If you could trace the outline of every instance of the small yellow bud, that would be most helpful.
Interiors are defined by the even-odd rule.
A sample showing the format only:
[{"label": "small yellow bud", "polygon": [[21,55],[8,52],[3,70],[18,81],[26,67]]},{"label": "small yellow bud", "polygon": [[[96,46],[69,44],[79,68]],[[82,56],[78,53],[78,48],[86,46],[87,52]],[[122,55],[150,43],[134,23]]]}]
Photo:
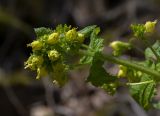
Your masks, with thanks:
[{"label": "small yellow bud", "polygon": [[47,74],[47,72],[45,68],[43,67],[37,69],[37,74],[36,79],[38,79],[43,76],[46,76]]},{"label": "small yellow bud", "polygon": [[29,46],[33,47],[32,48],[32,50],[40,50],[41,49],[43,45],[42,42],[41,42],[37,40],[35,41],[33,41]]},{"label": "small yellow bud", "polygon": [[78,33],[78,41],[81,43],[83,43],[84,39],[84,35],[80,33]]},{"label": "small yellow bud", "polygon": [[29,58],[25,63],[26,67],[25,65],[25,69],[28,68],[30,68],[32,70],[36,70],[36,68],[41,66],[42,65],[44,60],[43,61],[43,57],[39,56],[30,56]]},{"label": "small yellow bud", "polygon": [[119,44],[121,44],[121,42],[119,41],[115,41],[111,42],[109,46],[113,49],[115,50],[119,49]]},{"label": "small yellow bud", "polygon": [[43,57],[39,56],[34,56],[32,60],[32,64],[38,65],[36,66],[38,67],[42,65],[44,60]]},{"label": "small yellow bud", "polygon": [[154,32],[156,23],[157,23],[157,20],[153,21],[155,22],[147,21],[145,25],[144,24],[145,28],[145,31],[146,33],[150,33]]},{"label": "small yellow bud", "polygon": [[124,65],[119,65],[119,71],[117,75],[119,77],[125,77],[127,73],[127,67],[123,66]]},{"label": "small yellow bud", "polygon": [[114,41],[110,43],[110,48],[111,46],[114,50],[123,49],[128,49],[126,48],[130,49],[131,47],[132,46],[128,43],[120,41]]},{"label": "small yellow bud", "polygon": [[59,55],[58,51],[54,50],[52,50],[48,52],[48,56],[51,61],[55,61],[59,58],[60,54]]},{"label": "small yellow bud", "polygon": [[57,43],[59,38],[59,34],[55,32],[50,35],[49,36],[47,42],[49,44],[53,44]]},{"label": "small yellow bud", "polygon": [[111,42],[109,46],[112,47],[113,51],[114,49],[113,53],[116,57],[117,56],[121,55],[122,52],[126,50],[131,49],[131,45],[129,43],[118,41],[113,41],[112,44]]},{"label": "small yellow bud", "polygon": [[78,34],[76,30],[76,28],[74,28],[70,30],[66,33],[66,37],[67,41],[73,41],[77,39]]}]

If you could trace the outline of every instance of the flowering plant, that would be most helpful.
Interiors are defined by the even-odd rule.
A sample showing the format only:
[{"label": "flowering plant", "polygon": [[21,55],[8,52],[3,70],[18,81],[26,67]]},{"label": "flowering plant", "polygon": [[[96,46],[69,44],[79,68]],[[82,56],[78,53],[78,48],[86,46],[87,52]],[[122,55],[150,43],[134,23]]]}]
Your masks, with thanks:
[{"label": "flowering plant", "polygon": [[[104,47],[103,40],[99,35],[100,28],[94,25],[86,27],[81,30],[65,25],[58,25],[55,30],[50,29],[42,27],[43,28],[34,29],[37,35],[37,39],[27,45],[33,49],[31,55],[25,63],[25,68],[29,68],[32,70],[37,71],[37,79],[43,76],[49,75],[52,80],[62,86],[66,83],[68,79],[67,74],[68,71],[82,65],[90,65],[90,69],[89,74],[85,81],[90,83],[95,86],[99,87],[105,90],[112,95],[116,92],[116,88],[123,84],[119,82],[119,78],[125,78],[128,82],[124,85],[129,87],[130,92],[137,102],[146,109],[154,106],[158,108],[156,104],[151,104],[151,99],[155,96],[156,86],[160,80],[160,47],[160,42],[157,40],[155,44],[152,46],[148,44],[148,35],[153,34],[155,30],[156,21],[153,22],[149,21],[144,24],[137,24],[131,25],[134,37],[138,38],[148,45],[145,51],[145,61],[135,61],[125,60],[119,57],[123,54],[125,50],[130,50],[133,46],[130,42],[114,41],[110,43],[110,47],[113,48],[113,55],[109,54],[105,54],[102,52]],[[103,66],[105,61],[120,65],[119,66],[119,72],[115,75],[110,74],[109,71],[106,71]],[[87,38],[90,44],[84,44],[84,42]],[[73,60],[74,56],[78,56],[79,57],[78,61],[77,59]]]}]

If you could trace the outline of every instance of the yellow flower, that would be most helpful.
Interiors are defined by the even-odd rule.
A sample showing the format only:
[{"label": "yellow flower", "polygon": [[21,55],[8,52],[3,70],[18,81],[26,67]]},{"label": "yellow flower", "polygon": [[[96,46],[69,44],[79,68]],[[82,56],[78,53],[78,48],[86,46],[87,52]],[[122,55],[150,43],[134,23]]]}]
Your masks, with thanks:
[{"label": "yellow flower", "polygon": [[50,35],[49,36],[47,42],[49,44],[53,44],[57,43],[59,38],[59,34],[55,32]]},{"label": "yellow flower", "polygon": [[147,21],[145,25],[144,24],[145,28],[145,31],[146,33],[150,33],[154,32],[156,23],[157,23],[157,20],[153,21],[155,22]]},{"label": "yellow flower", "polygon": [[40,50],[41,49],[43,45],[42,42],[41,42],[37,40],[35,41],[34,41],[30,44],[28,45],[32,47],[32,50]]},{"label": "yellow flower", "polygon": [[32,59],[33,57],[31,55],[25,63],[25,69],[28,68],[33,69],[31,70],[35,70],[33,67],[32,63]]},{"label": "yellow flower", "polygon": [[66,33],[66,37],[67,41],[73,41],[77,39],[78,34],[76,30],[76,28],[74,28],[70,30]]},{"label": "yellow flower", "polygon": [[59,58],[60,54],[59,55],[58,51],[54,50],[52,50],[48,52],[48,56],[51,61],[55,61]]},{"label": "yellow flower", "polygon": [[38,79],[43,76],[46,76],[47,74],[47,72],[45,68],[43,67],[37,69],[37,74],[36,79]]},{"label": "yellow flower", "polygon": [[42,65],[44,60],[43,61],[43,57],[39,56],[30,56],[29,58],[25,63],[26,67],[25,65],[25,69],[28,68],[30,68],[32,70],[36,70],[36,68],[41,66]]},{"label": "yellow flower", "polygon": [[32,63],[37,65],[38,66],[42,65],[43,61],[44,61],[43,57],[39,56],[34,56],[32,60]]}]

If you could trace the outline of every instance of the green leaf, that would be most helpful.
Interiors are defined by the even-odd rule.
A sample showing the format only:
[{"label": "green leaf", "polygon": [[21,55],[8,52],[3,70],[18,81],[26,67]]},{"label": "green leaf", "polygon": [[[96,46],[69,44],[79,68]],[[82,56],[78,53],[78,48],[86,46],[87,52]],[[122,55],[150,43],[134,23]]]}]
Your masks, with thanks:
[{"label": "green leaf", "polygon": [[83,64],[92,64],[93,59],[96,53],[98,53],[102,52],[103,48],[103,42],[104,40],[102,38],[98,37],[98,32],[99,34],[100,30],[99,28],[95,28],[91,34],[90,38],[90,42],[88,52],[87,50],[87,55],[86,55],[80,59],[80,63]]},{"label": "green leaf", "polygon": [[93,26],[88,26],[83,29],[77,32],[84,34],[85,38],[89,37],[90,35],[96,27],[96,25],[91,25]]},{"label": "green leaf", "polygon": [[[153,81],[153,76],[149,75],[148,75],[139,71],[133,69],[129,69],[128,73],[127,71],[127,76],[126,76],[132,84],[133,83],[139,83],[137,84],[130,85],[129,89],[130,89],[131,94],[133,97],[143,108],[148,109],[152,106],[151,102],[153,97],[155,94],[156,87],[155,86],[156,84],[154,80]],[[139,62],[139,64],[144,66],[145,67],[155,70],[156,68],[156,66],[154,62],[150,60],[145,60],[147,61]],[[145,83],[145,82],[149,82],[150,83]],[[133,73],[130,73],[131,72]]]},{"label": "green leaf", "polygon": [[[151,60],[157,59],[156,58],[156,57],[150,48],[148,48],[150,47],[146,48],[145,53],[145,58]],[[160,41],[157,40],[153,45],[152,47],[158,55],[160,58]]]},{"label": "green leaf", "polygon": [[102,86],[104,84],[108,84],[115,81],[116,79],[116,77],[111,75],[108,73],[106,71],[103,67],[104,61],[100,60],[99,61],[100,54],[96,54],[94,58],[90,69],[90,73],[88,79],[87,77],[87,81],[92,83],[93,85],[98,86]]},{"label": "green leaf", "polygon": [[39,28],[34,28],[37,38],[42,37],[40,36],[48,35],[54,32],[52,31],[54,30],[48,29],[50,28],[41,27]]},{"label": "green leaf", "polygon": [[100,52],[103,50],[103,39],[97,36],[100,31],[100,28],[95,28],[95,29],[92,33],[90,38],[91,40],[90,41],[89,48],[93,50],[95,52],[93,53]]},{"label": "green leaf", "polygon": [[[130,86],[130,91],[132,95],[137,102],[146,109],[150,108],[151,106],[151,101],[153,97],[155,94],[155,83],[153,80],[153,82],[145,84],[133,85]],[[143,82],[152,80],[149,75],[145,74],[144,73],[141,77],[140,83],[141,82]]]}]

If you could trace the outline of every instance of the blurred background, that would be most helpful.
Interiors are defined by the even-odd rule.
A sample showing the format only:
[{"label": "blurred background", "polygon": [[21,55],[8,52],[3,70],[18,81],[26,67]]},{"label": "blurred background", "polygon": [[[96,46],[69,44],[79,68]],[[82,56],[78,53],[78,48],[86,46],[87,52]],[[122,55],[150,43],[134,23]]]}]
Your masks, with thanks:
[{"label": "blurred background", "polygon": [[[157,19],[159,21],[160,13],[160,0],[0,0],[0,66],[0,115],[5,116],[27,116],[31,114],[35,107],[40,106],[45,103],[45,85],[43,82],[35,80],[35,74],[31,73],[27,70],[24,70],[24,63],[31,53],[31,49],[26,47],[26,44],[32,42],[35,38],[34,28],[41,27],[46,27],[53,28],[59,24],[66,24],[74,26],[80,29],[86,26],[94,24],[100,26],[102,31],[101,36],[105,39],[106,45],[111,41],[116,40],[126,40],[131,34],[129,27],[131,23],[143,23],[149,20],[153,21]],[[143,58],[143,54],[132,51],[129,54],[140,59]],[[155,39],[159,37],[160,28],[158,23],[157,28],[157,32],[155,35]],[[141,45],[141,43],[135,43],[143,50],[145,46]],[[49,112],[50,110],[40,107]],[[36,115],[32,114],[32,116],[42,116],[40,115]]]}]

